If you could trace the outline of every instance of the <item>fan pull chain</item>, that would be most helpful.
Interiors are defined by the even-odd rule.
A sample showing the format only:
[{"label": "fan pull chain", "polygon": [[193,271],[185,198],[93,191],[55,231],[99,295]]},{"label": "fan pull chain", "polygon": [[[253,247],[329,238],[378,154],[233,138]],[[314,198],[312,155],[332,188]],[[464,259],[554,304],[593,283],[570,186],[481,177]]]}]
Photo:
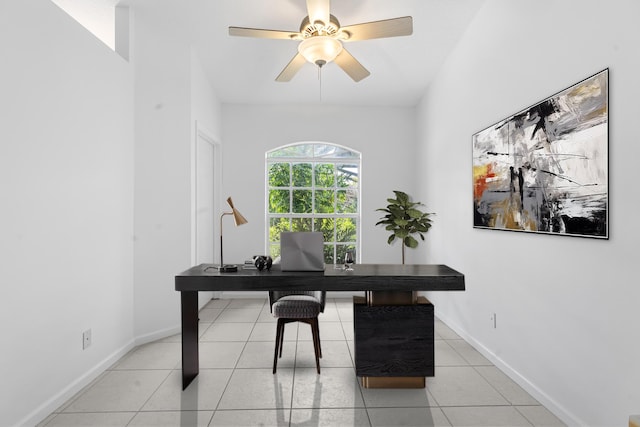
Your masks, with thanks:
[{"label": "fan pull chain", "polygon": [[322,67],[319,66],[318,69],[319,90],[319,101],[322,102],[322,75],[321,70],[322,72]]}]

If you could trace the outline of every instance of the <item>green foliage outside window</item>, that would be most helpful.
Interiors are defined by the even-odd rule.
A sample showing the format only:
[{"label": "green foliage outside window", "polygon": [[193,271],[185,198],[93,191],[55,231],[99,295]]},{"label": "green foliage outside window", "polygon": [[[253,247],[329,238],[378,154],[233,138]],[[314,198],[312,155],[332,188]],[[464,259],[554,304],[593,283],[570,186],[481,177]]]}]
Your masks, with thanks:
[{"label": "green foliage outside window", "polygon": [[358,239],[359,200],[359,155],[344,148],[327,144],[298,144],[271,151],[267,156],[268,208],[269,226],[268,235],[270,256],[277,257],[280,253],[279,241],[281,231],[322,231],[325,243],[325,263],[342,262],[345,252],[352,251],[355,255]]}]

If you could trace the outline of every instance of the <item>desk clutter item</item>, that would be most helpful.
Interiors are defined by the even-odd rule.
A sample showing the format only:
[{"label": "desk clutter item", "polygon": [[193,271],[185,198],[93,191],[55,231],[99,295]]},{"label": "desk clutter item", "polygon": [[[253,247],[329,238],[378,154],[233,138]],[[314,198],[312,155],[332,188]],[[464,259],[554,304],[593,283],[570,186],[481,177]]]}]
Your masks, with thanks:
[{"label": "desk clutter item", "polygon": [[258,256],[254,256],[253,258],[255,267],[260,271],[264,270],[266,267],[266,270],[270,270],[272,266],[273,262],[273,260],[271,256],[260,255]]}]

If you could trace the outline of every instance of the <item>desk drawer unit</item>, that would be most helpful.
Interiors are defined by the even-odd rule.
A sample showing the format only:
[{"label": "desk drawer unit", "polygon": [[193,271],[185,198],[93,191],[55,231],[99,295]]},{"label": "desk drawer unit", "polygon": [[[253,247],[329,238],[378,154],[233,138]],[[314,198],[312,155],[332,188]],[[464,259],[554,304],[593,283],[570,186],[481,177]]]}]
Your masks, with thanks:
[{"label": "desk drawer unit", "polygon": [[354,297],[354,322],[356,375],[362,377],[421,377],[434,376],[434,307],[425,297],[418,298],[417,303],[406,305],[368,305],[363,297]]}]

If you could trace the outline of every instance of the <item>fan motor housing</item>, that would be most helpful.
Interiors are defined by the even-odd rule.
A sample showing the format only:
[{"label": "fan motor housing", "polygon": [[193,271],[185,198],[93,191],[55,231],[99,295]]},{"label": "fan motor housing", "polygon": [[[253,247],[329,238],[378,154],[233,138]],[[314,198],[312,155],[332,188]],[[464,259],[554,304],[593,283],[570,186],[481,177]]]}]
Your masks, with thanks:
[{"label": "fan motor housing", "polygon": [[309,16],[306,16],[301,23],[300,28],[300,32],[304,38],[306,38],[323,35],[328,36],[335,36],[340,28],[339,20],[333,15],[330,15],[330,22],[326,25],[319,21],[314,22],[316,23],[311,23]]}]

